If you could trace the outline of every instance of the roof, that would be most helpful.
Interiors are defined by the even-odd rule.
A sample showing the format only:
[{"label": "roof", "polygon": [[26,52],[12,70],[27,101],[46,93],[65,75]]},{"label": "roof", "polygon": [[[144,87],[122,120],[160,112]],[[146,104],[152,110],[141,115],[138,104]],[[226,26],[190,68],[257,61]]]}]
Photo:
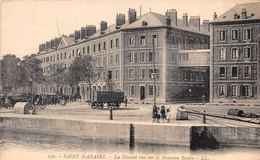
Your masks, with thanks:
[{"label": "roof", "polygon": [[[238,4],[233,7],[227,11],[223,14],[216,18],[215,20],[211,21],[211,23],[219,22],[236,21],[241,21],[256,20],[260,20],[260,2],[256,2],[254,3],[250,3]],[[246,9],[247,13],[247,17],[246,19],[242,19],[241,13],[242,11],[242,9]],[[239,18],[235,19],[235,14],[237,14]]]},{"label": "roof", "polygon": [[[120,27],[121,30],[128,29],[142,28],[153,27],[160,27],[167,26],[166,21],[166,17],[167,16],[152,12],[149,12],[143,15],[138,19],[134,22],[130,24],[127,22]],[[182,24],[182,20],[180,19],[178,19],[177,24],[177,26],[173,26],[171,27],[175,28],[192,32],[209,35],[209,34],[208,30],[201,25],[200,30],[199,30],[195,27],[191,25],[190,24],[187,28],[186,26]],[[108,27],[104,32],[103,34],[107,34],[113,32],[117,30],[115,24],[109,26]],[[90,39],[101,35],[100,30],[96,30],[98,31],[93,35],[89,37]],[[144,26],[142,24],[143,21],[147,22],[147,24],[148,25]]]}]

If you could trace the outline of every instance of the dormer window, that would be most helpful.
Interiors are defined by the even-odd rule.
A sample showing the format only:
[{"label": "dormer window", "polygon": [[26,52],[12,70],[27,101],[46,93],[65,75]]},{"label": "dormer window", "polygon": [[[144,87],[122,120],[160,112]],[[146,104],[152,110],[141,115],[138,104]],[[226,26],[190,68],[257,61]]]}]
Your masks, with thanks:
[{"label": "dormer window", "polygon": [[145,21],[143,21],[142,24],[142,26],[147,26],[149,24]]},{"label": "dormer window", "polygon": [[240,15],[236,14],[234,15],[234,19],[240,19]]}]

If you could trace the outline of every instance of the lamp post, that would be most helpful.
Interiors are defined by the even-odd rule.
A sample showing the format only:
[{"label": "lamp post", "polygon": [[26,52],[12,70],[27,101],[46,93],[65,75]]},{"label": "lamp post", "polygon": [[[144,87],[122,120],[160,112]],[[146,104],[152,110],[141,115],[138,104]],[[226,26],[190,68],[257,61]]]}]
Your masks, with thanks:
[{"label": "lamp post", "polygon": [[153,84],[153,99],[154,101],[153,106],[156,106],[156,97],[155,82],[156,75],[155,70],[155,46],[154,42],[155,38],[155,35],[153,35],[152,37],[153,51],[152,53],[153,57],[152,55],[153,65],[153,70],[152,74]]}]

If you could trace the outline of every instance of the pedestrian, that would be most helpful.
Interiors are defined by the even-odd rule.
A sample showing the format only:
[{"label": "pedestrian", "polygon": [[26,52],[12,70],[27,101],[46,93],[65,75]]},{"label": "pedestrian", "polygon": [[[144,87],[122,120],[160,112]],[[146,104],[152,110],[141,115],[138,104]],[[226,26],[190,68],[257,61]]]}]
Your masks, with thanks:
[{"label": "pedestrian", "polygon": [[169,107],[168,109],[167,107],[166,114],[167,123],[170,123],[171,113],[170,112],[171,108]]},{"label": "pedestrian", "polygon": [[202,98],[202,102],[204,106],[205,103],[205,95],[203,93]]},{"label": "pedestrian", "polygon": [[160,117],[161,119],[160,111],[160,107],[157,107],[157,119],[156,119],[158,124],[159,122],[160,124]]},{"label": "pedestrian", "polygon": [[125,97],[125,101],[124,99],[125,107],[127,107],[128,100],[126,96]]},{"label": "pedestrian", "polygon": [[161,117],[164,124],[164,120],[166,120],[166,115],[165,106],[161,106],[161,111],[160,109]]},{"label": "pedestrian", "polygon": [[153,110],[152,115],[153,120],[152,121],[153,123],[156,122],[158,111],[157,107],[155,106],[153,106]]}]

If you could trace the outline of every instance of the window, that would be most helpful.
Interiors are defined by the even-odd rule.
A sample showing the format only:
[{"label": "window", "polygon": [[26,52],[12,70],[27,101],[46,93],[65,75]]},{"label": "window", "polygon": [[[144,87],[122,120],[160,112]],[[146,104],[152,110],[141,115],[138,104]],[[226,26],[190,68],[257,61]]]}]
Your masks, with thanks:
[{"label": "window", "polygon": [[226,59],[226,49],[224,48],[220,48],[219,51],[219,59],[222,60],[222,59]]},{"label": "window", "polygon": [[75,55],[75,51],[73,49],[72,54],[74,58]]},{"label": "window", "polygon": [[94,43],[93,48],[93,52],[97,51],[96,50],[96,45]]},{"label": "window", "polygon": [[175,52],[172,52],[171,57],[171,62],[175,62]]},{"label": "window", "polygon": [[237,96],[238,95],[237,92],[238,94],[238,89],[237,85],[232,85],[231,88],[231,96]]},{"label": "window", "polygon": [[135,44],[135,37],[134,36],[130,36],[129,39],[129,44],[130,46],[134,46]]},{"label": "window", "polygon": [[129,61],[130,63],[134,63],[135,61],[135,53],[130,53],[129,57]]},{"label": "window", "polygon": [[108,79],[111,80],[112,78],[112,71],[110,69],[108,72]]},{"label": "window", "polygon": [[190,41],[190,48],[194,48],[194,42],[192,38]]},{"label": "window", "polygon": [[116,48],[120,47],[119,46],[119,41],[117,37],[116,39]]},{"label": "window", "polygon": [[133,85],[129,85],[129,90],[128,88],[129,94],[130,96],[134,96],[135,92],[135,86]]},{"label": "window", "polygon": [[140,55],[140,62],[143,63],[145,62],[145,52],[141,52]]},{"label": "window", "polygon": [[60,54],[60,58],[62,61],[63,57],[63,54],[61,52]]},{"label": "window", "polygon": [[238,67],[231,67],[232,71],[232,78],[237,78],[238,76]]},{"label": "window", "polygon": [[222,41],[225,41],[226,39],[226,31],[225,30],[221,30],[220,33],[220,39],[218,40]]},{"label": "window", "polygon": [[64,54],[64,59],[68,58],[67,57],[66,51]]},{"label": "window", "polygon": [[170,43],[171,41],[171,45],[172,45],[176,44],[174,42],[174,36],[172,36],[171,39]]},{"label": "window", "polygon": [[103,60],[103,66],[107,65],[106,64],[106,57],[104,55]]},{"label": "window", "polygon": [[82,53],[85,54],[85,47],[82,48]]},{"label": "window", "polygon": [[134,79],[134,71],[135,71],[132,67],[130,70],[129,68],[128,75],[129,80],[130,79]]},{"label": "window", "polygon": [[50,58],[50,62],[52,62],[52,55]]},{"label": "window", "polygon": [[109,63],[112,64],[113,64],[113,56],[114,55],[110,54],[109,59]]},{"label": "window", "polygon": [[200,42],[197,38],[196,43],[196,48],[199,49],[200,49]]},{"label": "window", "polygon": [[244,78],[250,78],[251,76],[251,66],[244,66],[243,70],[244,72]]},{"label": "window", "polygon": [[120,55],[116,54],[115,59],[115,63],[118,64],[119,62],[119,56]]},{"label": "window", "polygon": [[225,96],[226,94],[226,86],[224,85],[219,85],[218,90],[219,88],[218,92],[219,90],[219,96]]},{"label": "window", "polygon": [[232,33],[232,40],[238,40],[238,36],[239,36],[238,30],[233,30],[231,31]]},{"label": "window", "polygon": [[98,57],[97,65],[100,66],[101,66],[101,59],[102,58]]},{"label": "window", "polygon": [[119,77],[119,71],[117,70],[115,70],[115,79],[117,80]]},{"label": "window", "polygon": [[234,59],[238,59],[238,48],[232,48],[231,51],[231,55],[232,53],[231,58]]},{"label": "window", "polygon": [[110,40],[110,47],[112,50],[113,46],[113,40]]},{"label": "window", "polygon": [[80,49],[77,49],[76,51],[76,55],[79,56],[80,56]]},{"label": "window", "polygon": [[154,52],[154,55],[153,52],[149,52],[149,62],[153,62],[153,59],[156,63],[157,61],[157,52]]},{"label": "window", "polygon": [[251,48],[250,47],[246,47],[245,49],[244,47],[244,58],[246,59],[250,59],[251,57]]},{"label": "window", "polygon": [[251,38],[251,29],[245,29],[244,32],[244,40],[250,40]]},{"label": "window", "polygon": [[57,60],[59,60],[59,54],[57,54]]},{"label": "window", "polygon": [[219,77],[221,78],[225,78],[226,76],[226,67],[219,67]]},{"label": "window", "polygon": [[103,42],[103,50],[106,50],[106,42]]},{"label": "window", "polygon": [[178,48],[181,48],[181,37],[178,37]]},{"label": "window", "polygon": [[98,51],[102,50],[101,49],[101,45],[102,44],[98,43]]},{"label": "window", "polygon": [[147,71],[143,68],[139,70],[139,78],[141,79],[145,79],[145,71]]},{"label": "window", "polygon": [[[154,40],[154,46],[157,46],[158,44],[157,35],[152,35],[152,40]],[[152,43],[153,45],[153,42]]]},{"label": "window", "polygon": [[188,40],[189,39],[185,38],[184,43],[184,47],[187,48],[188,46]]},{"label": "window", "polygon": [[[155,77],[157,79],[159,79],[159,69],[155,69],[155,74],[156,72]],[[154,78],[152,77],[153,69],[149,69],[149,78]]]},{"label": "window", "polygon": [[245,85],[241,86],[241,92],[242,96],[247,97],[251,95],[250,92],[251,94],[251,86],[249,85]]},{"label": "window", "polygon": [[[151,84],[149,87],[149,95],[153,95],[153,86]],[[156,95],[159,95],[159,86],[155,86],[155,91]]]},{"label": "window", "polygon": [[88,55],[90,51],[90,47],[88,46],[87,46],[87,53]]},{"label": "window", "polygon": [[145,44],[146,40],[145,36],[141,36],[140,39],[140,46],[145,46],[146,44],[146,42]]}]

